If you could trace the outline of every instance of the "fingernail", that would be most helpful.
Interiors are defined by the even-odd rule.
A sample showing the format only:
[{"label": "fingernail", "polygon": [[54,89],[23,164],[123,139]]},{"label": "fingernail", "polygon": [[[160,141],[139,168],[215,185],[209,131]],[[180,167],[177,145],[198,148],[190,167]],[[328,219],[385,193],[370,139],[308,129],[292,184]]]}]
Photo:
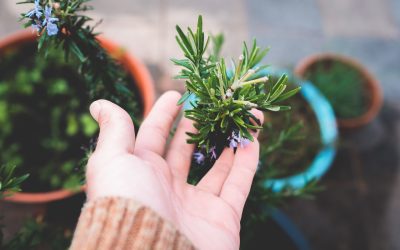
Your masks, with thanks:
[{"label": "fingernail", "polygon": [[100,105],[99,101],[96,101],[91,104],[89,109],[92,116],[97,122],[98,120],[98,118],[100,113],[101,107],[101,103]]}]

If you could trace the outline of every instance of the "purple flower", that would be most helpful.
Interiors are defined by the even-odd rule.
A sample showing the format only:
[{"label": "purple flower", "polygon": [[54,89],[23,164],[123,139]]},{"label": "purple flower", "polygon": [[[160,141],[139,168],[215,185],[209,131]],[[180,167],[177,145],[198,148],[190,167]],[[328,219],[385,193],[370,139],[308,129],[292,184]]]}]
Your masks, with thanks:
[{"label": "purple flower", "polygon": [[42,27],[40,24],[32,24],[31,27],[38,32],[40,32],[40,31]]},{"label": "purple flower", "polygon": [[250,142],[250,140],[246,138],[244,138],[242,137],[240,141],[240,146],[243,148],[247,146]]},{"label": "purple flower", "polygon": [[250,142],[250,140],[246,138],[241,136],[239,132],[237,132],[233,131],[231,137],[229,139],[229,147],[232,148],[237,148],[239,144],[241,148],[243,148],[247,146]]},{"label": "purple flower", "polygon": [[47,32],[49,36],[57,35],[58,32],[58,28],[56,24],[52,23],[49,22],[47,25]]},{"label": "purple flower", "polygon": [[197,164],[202,164],[204,162],[205,158],[204,154],[201,153],[201,152],[197,152],[193,154],[194,160],[195,160]]},{"label": "purple flower", "polygon": [[238,144],[234,138],[231,138],[229,142],[229,147],[233,149],[237,147],[238,145]]},{"label": "purple flower", "polygon": [[43,10],[41,6],[40,7],[39,3],[40,5],[39,0],[35,0],[34,5],[35,3],[35,5],[34,9],[33,9],[26,14],[25,16],[31,18],[35,15],[38,19],[39,18],[42,16],[42,10]]},{"label": "purple flower", "polygon": [[32,28],[38,32],[40,32],[40,31],[42,28],[41,22],[38,20],[33,20],[34,23],[31,25]]},{"label": "purple flower", "polygon": [[52,7],[50,6],[46,6],[45,9],[44,13],[45,17],[45,20],[43,22],[44,27],[48,22],[53,22],[58,21],[58,18],[54,18],[50,15],[52,15]]},{"label": "purple flower", "polygon": [[44,12],[45,18],[42,24],[43,26],[47,26],[47,34],[50,36],[56,35],[58,32],[58,28],[56,24],[55,24],[59,19],[51,16],[52,12],[52,7],[46,6]]}]

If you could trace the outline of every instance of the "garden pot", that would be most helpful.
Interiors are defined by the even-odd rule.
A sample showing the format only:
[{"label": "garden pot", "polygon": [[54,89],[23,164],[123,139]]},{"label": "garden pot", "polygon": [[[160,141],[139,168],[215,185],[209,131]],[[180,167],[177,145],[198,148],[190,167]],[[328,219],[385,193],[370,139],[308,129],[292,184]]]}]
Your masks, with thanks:
[{"label": "garden pot", "polygon": [[[143,115],[145,116],[149,113],[155,98],[154,86],[149,72],[145,66],[133,56],[123,51],[122,49],[112,42],[104,37],[100,36],[98,39],[103,47],[123,65],[136,83],[138,91],[142,99]],[[16,193],[4,199],[6,202],[25,203],[31,203],[38,204],[51,202],[64,199],[84,190],[84,186],[81,186],[74,191],[65,189],[47,192],[42,192],[32,193],[24,192]],[[0,41],[0,54],[8,49],[18,47],[24,44],[35,43],[37,38],[36,34],[31,31],[24,31],[18,32],[5,38]]]},{"label": "garden pot", "polygon": [[[305,81],[295,80],[294,82],[301,86],[300,94],[302,97],[310,106],[316,118],[320,132],[320,148],[311,162],[311,164],[302,171],[293,175],[277,178],[268,179],[264,181],[264,186],[271,189],[276,192],[279,192],[286,187],[289,187],[295,189],[301,189],[311,180],[318,180],[327,172],[333,161],[336,153],[337,129],[334,113],[330,104],[322,94],[309,82]],[[274,75],[281,75],[284,73],[288,75],[289,79],[293,79],[293,76],[287,72],[279,70],[270,69],[263,72],[261,74]],[[259,165],[263,165],[261,161]]]},{"label": "garden pot", "polygon": [[[329,61],[338,62],[349,66],[357,71],[363,77],[364,81],[363,88],[368,97],[368,104],[367,104],[364,112],[360,115],[355,117],[347,118],[337,118],[337,122],[339,127],[345,129],[351,129],[358,128],[367,124],[373,120],[377,115],[381,108],[383,100],[382,92],[379,84],[376,78],[359,62],[349,57],[335,54],[327,53],[319,54],[306,57],[297,64],[294,71],[296,75],[302,78],[306,78],[306,73],[310,70],[311,66],[323,61]],[[333,82],[328,84],[334,84]]]}]

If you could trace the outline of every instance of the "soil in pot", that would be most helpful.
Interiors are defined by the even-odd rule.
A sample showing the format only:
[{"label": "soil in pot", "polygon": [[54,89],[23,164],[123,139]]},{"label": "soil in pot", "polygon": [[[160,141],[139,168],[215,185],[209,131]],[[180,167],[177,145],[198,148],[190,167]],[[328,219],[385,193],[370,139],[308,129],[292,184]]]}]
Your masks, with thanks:
[{"label": "soil in pot", "polygon": [[[291,110],[278,112],[264,112],[265,119],[262,132],[260,133],[259,138],[261,148],[260,155],[260,168],[255,178],[265,179],[270,178],[280,178],[296,174],[302,172],[307,169],[312,162],[321,147],[320,131],[318,122],[314,112],[308,102],[299,94],[296,95],[284,101],[286,105],[291,106]],[[294,88],[294,83],[288,82],[290,88]],[[270,77],[272,83],[277,81],[274,77]]]},{"label": "soil in pot", "polygon": [[366,113],[369,107],[371,97],[369,92],[366,87],[368,79],[356,68],[350,64],[329,58],[321,59],[310,65],[304,74],[305,79],[310,80],[323,94],[331,103],[336,115],[340,119],[349,119],[358,117]]},{"label": "soil in pot", "polygon": [[[22,185],[22,189],[26,192],[40,192],[68,188],[77,188],[82,184],[83,170],[82,163],[93,145],[98,129],[96,122],[91,118],[88,109],[92,100],[89,96],[88,82],[77,72],[77,66],[79,62],[71,57],[69,62],[65,62],[63,52],[52,50],[48,51],[47,58],[37,54],[37,43],[28,42],[17,47],[10,47],[0,53],[0,146],[1,150],[0,154],[1,164],[12,164],[18,166],[18,171],[22,174],[29,172],[30,176]],[[137,117],[141,117],[142,101],[138,99],[138,105],[129,111]],[[136,96],[140,96],[132,78],[126,73],[127,78],[132,82],[129,86]]]}]

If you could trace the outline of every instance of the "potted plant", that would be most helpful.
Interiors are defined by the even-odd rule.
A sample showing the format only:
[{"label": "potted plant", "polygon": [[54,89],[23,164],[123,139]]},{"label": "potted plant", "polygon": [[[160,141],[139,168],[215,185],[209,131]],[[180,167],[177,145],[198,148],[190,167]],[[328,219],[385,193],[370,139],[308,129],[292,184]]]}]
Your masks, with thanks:
[{"label": "potted plant", "polygon": [[[334,113],[330,104],[326,99],[311,83],[304,81],[298,79],[286,72],[288,79],[288,85],[292,87],[301,86],[300,94],[295,96],[287,101],[293,109],[288,112],[279,113],[270,118],[265,113],[266,119],[264,126],[264,133],[260,135],[261,146],[260,167],[260,172],[264,171],[265,180],[263,186],[272,188],[276,193],[288,188],[296,190],[304,188],[310,181],[319,179],[326,173],[334,159],[336,151],[337,131]],[[270,74],[270,78],[277,78],[282,71],[276,70],[271,70],[265,74]]]},{"label": "potted plant", "polygon": [[[259,137],[260,145],[260,161],[250,194],[243,213],[241,237],[241,249],[253,249],[256,243],[264,242],[266,232],[255,232],[254,229],[263,230],[271,224],[270,218],[277,223],[275,227],[292,239],[292,245],[296,245],[300,249],[305,249],[306,242],[299,231],[290,223],[288,218],[281,219],[286,216],[276,208],[284,205],[287,200],[294,198],[312,198],[313,194],[321,190],[317,182],[326,172],[333,162],[336,150],[335,145],[337,138],[337,132],[334,114],[329,102],[309,83],[297,79],[287,73],[288,78],[287,83],[290,88],[301,86],[300,94],[288,99],[287,103],[293,108],[289,111],[271,114],[265,113],[265,120],[262,132]],[[269,75],[269,79],[278,79],[283,72],[279,70],[269,70],[263,73]]]},{"label": "potted plant", "polygon": [[326,53],[310,56],[302,60],[295,68],[295,74],[312,82],[326,97],[331,103],[335,112],[339,126],[343,128],[357,128],[367,124],[377,115],[382,105],[382,93],[377,79],[360,63],[353,59],[346,56]]},{"label": "potted plant", "polygon": [[[4,198],[8,201],[23,203],[45,203],[65,198],[82,189],[82,176],[85,159],[94,143],[93,139],[97,132],[97,126],[88,113],[88,107],[91,102],[100,98],[108,99],[122,106],[129,112],[136,124],[149,112],[155,96],[152,81],[146,68],[136,59],[107,39],[96,34],[91,26],[86,23],[91,19],[81,13],[89,9],[84,0],[71,1],[29,0],[24,4],[33,4],[33,8],[29,12],[21,14],[21,18],[30,30],[12,35],[0,41],[1,72],[0,77],[0,100],[1,118],[0,143],[3,149],[0,158],[9,164],[19,166],[18,171],[30,173],[31,178],[22,184],[23,192]],[[38,47],[40,54],[36,53]]]}]

